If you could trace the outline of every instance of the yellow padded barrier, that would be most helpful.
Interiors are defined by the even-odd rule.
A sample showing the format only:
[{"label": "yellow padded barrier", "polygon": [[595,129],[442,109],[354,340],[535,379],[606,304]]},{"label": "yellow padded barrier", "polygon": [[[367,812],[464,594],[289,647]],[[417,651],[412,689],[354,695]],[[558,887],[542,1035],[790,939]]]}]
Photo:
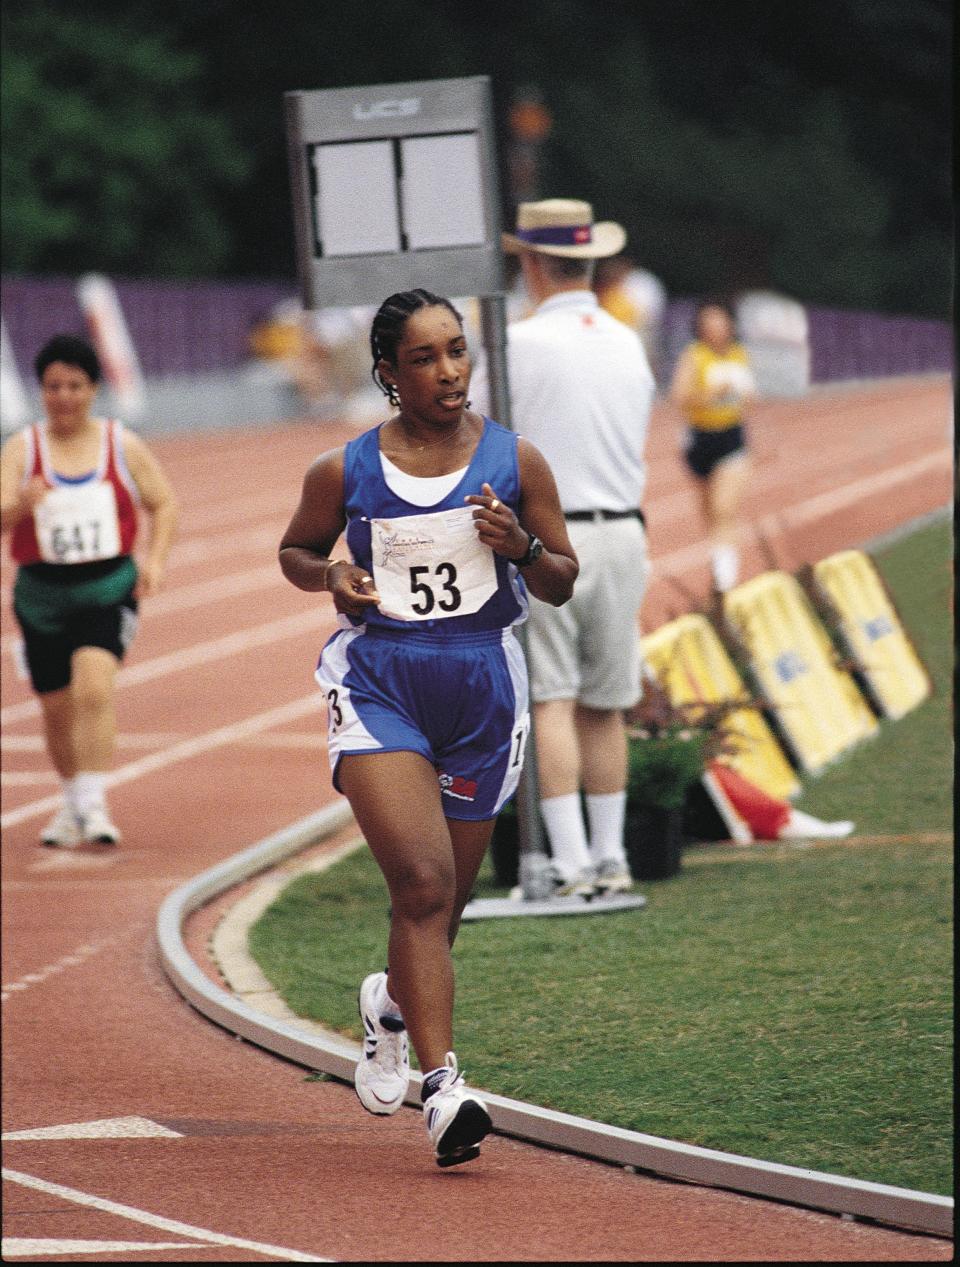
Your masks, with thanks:
[{"label": "yellow padded barrier", "polygon": [[[687,614],[668,623],[642,639],[643,658],[674,705],[749,700],[749,693],[714,628],[702,614]],[[788,799],[800,792],[800,782],[761,712],[753,706],[746,705],[729,714],[729,735],[734,751],[721,755],[721,760],[771,796]]]},{"label": "yellow padded barrier", "polygon": [[931,693],[930,679],[903,627],[901,621],[872,560],[861,550],[845,550],[814,564],[812,572],[816,593],[824,603],[846,652],[862,676],[868,693],[878,712],[892,719],[900,718],[924,701]]},{"label": "yellow padded barrier", "polygon": [[831,639],[798,581],[784,571],[770,571],[752,579],[723,595],[723,614],[729,628],[746,653],[758,687],[774,713],[785,740],[798,765],[807,773],[818,773],[860,741],[876,733],[879,723],[849,672],[840,666]]}]

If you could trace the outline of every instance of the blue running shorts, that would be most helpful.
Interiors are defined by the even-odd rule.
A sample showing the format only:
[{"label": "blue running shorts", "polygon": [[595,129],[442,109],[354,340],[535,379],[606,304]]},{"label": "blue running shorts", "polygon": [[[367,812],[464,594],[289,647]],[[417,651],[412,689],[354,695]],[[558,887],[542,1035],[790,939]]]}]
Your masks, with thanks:
[{"label": "blue running shorts", "polygon": [[480,822],[494,817],[517,789],[530,722],[526,668],[521,645],[510,628],[442,638],[434,634],[360,626],[336,632],[323,648],[315,676],[326,697],[328,716],[328,751],[334,785],[340,791],[336,770],[342,755],[375,752],[412,751],[424,756],[437,769],[446,817]]}]

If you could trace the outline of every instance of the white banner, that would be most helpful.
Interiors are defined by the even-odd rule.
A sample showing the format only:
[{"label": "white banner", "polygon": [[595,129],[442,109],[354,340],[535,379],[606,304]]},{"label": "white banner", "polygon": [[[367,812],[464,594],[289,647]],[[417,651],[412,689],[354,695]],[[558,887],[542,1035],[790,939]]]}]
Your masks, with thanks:
[{"label": "white banner", "polygon": [[30,420],[31,412],[30,402],[18,369],[5,323],[0,317],[0,428],[4,433],[15,430],[24,425]]},{"label": "white banner", "polygon": [[113,393],[119,412],[134,421],[145,413],[146,403],[143,379],[137,355],[130,336],[114,284],[107,278],[98,274],[86,274],[77,282],[77,297],[103,368],[104,376]]}]

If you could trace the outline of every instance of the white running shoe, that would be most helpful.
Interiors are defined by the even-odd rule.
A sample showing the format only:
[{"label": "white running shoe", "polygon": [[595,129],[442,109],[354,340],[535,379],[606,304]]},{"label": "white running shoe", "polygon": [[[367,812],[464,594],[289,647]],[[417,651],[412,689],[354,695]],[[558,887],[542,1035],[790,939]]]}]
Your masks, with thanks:
[{"label": "white running shoe", "polygon": [[450,1167],[479,1157],[479,1143],[491,1131],[492,1123],[483,1101],[465,1089],[463,1077],[459,1075],[456,1055],[449,1051],[446,1055],[446,1070],[437,1088],[426,1100],[423,1106],[425,1122],[430,1140],[434,1147],[437,1164],[442,1167]]},{"label": "white running shoe", "polygon": [[72,846],[78,844],[81,838],[78,820],[70,808],[64,803],[40,834],[40,841],[42,845],[52,847]]},{"label": "white running shoe", "polygon": [[621,863],[611,858],[598,864],[597,869],[596,890],[599,895],[621,893],[629,891],[633,885],[633,878],[628,869]]},{"label": "white running shoe", "polygon": [[118,843],[121,837],[120,831],[111,820],[105,807],[97,807],[89,811],[80,818],[80,828],[83,840],[87,843],[97,843],[114,845]]},{"label": "white running shoe", "polygon": [[402,1020],[381,1012],[378,1003],[387,973],[380,972],[368,975],[362,983],[359,994],[359,1009],[364,1030],[363,1051],[355,1070],[355,1088],[361,1103],[369,1112],[378,1115],[391,1115],[401,1107],[407,1092],[410,1074],[408,1037]]}]

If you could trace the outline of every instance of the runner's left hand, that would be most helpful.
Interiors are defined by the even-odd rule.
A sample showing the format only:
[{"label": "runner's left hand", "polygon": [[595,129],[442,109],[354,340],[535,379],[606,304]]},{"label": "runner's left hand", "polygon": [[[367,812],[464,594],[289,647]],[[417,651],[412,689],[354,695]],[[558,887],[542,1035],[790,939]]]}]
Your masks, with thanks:
[{"label": "runner's left hand", "polygon": [[468,495],[464,500],[477,507],[473,514],[479,539],[496,553],[508,559],[519,559],[525,554],[529,541],[529,535],[521,526],[514,512],[500,500],[489,483],[482,483],[482,495]]}]

